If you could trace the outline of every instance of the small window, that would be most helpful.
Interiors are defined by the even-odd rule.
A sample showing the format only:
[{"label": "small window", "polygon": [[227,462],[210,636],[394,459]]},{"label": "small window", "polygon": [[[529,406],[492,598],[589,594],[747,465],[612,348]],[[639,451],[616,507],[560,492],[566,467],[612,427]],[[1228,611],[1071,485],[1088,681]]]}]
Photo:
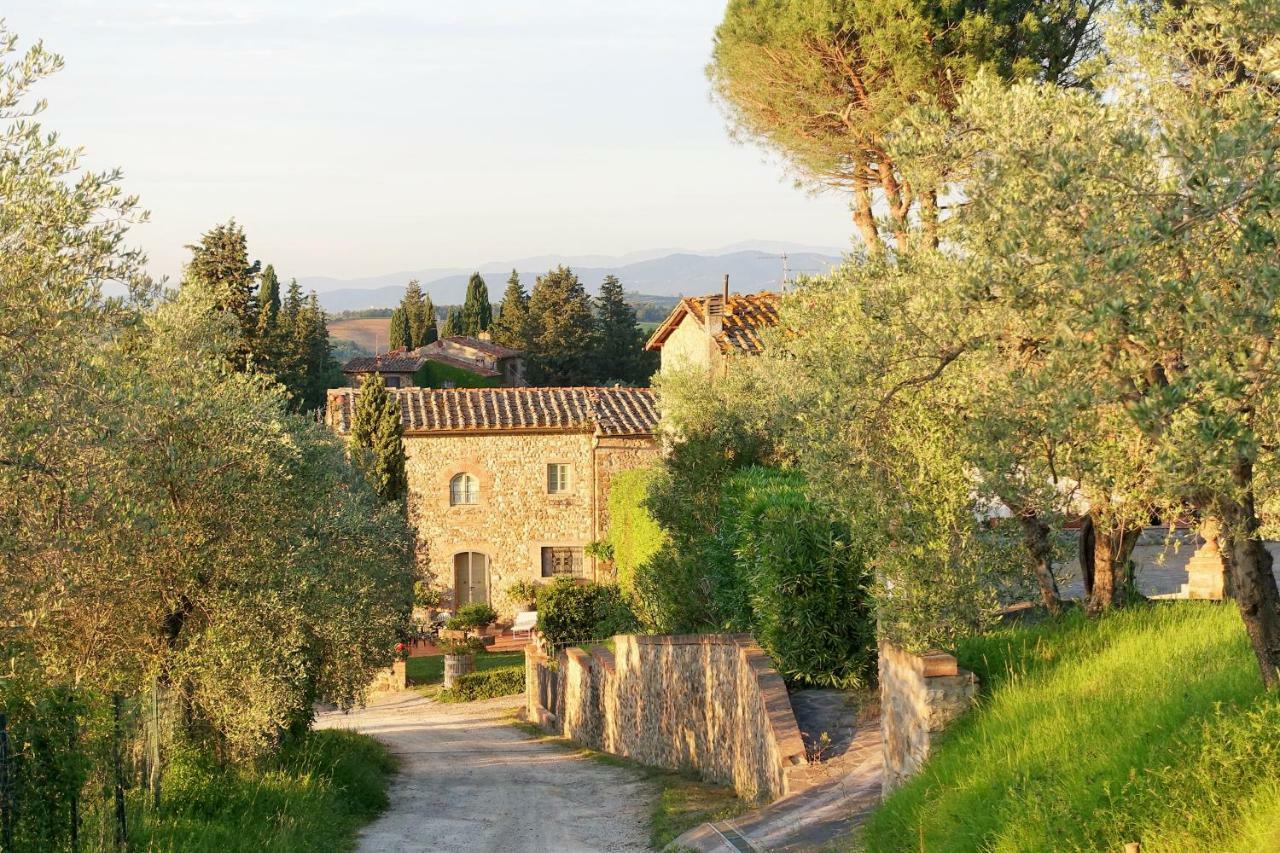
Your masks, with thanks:
[{"label": "small window", "polygon": [[452,478],[450,485],[450,506],[477,505],[479,488],[477,478],[473,475],[466,473],[460,473]]},{"label": "small window", "polygon": [[387,376],[385,379],[385,385],[389,388],[397,388],[401,387],[401,378],[398,376]]},{"label": "small window", "polygon": [[567,576],[578,577],[583,577],[583,557],[584,551],[582,547],[543,547],[541,551],[542,559],[541,573],[543,577]]},{"label": "small window", "polygon": [[552,494],[563,494],[569,492],[569,465],[556,463],[547,465],[547,493]]}]

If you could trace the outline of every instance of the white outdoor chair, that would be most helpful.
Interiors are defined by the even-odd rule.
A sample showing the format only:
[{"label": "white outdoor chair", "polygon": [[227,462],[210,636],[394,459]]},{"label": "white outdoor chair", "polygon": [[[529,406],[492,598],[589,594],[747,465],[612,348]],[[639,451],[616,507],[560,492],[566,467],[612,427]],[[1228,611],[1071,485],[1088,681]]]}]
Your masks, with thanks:
[{"label": "white outdoor chair", "polygon": [[526,639],[531,635],[532,630],[537,626],[537,611],[525,611],[516,614],[511,630],[513,638],[519,638],[522,633]]}]

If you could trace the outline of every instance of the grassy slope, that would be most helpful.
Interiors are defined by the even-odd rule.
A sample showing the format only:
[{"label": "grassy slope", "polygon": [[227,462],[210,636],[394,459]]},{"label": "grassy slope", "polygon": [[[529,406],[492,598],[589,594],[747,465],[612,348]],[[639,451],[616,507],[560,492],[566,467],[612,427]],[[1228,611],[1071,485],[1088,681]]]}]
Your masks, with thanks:
[{"label": "grassy slope", "polygon": [[1119,849],[1124,842],[1141,841],[1143,851],[1280,851],[1280,694],[1265,695],[1235,607],[1179,602],[1134,609],[1091,623],[1076,614],[1056,623],[1005,630],[967,641],[957,652],[962,664],[980,674],[986,691],[981,706],[950,730],[920,776],[896,793],[870,820],[863,840],[871,850],[1014,851]]},{"label": "grassy slope", "polygon": [[339,731],[315,731],[262,768],[222,770],[208,759],[178,757],[166,774],[162,789],[162,806],[158,814],[149,812],[134,832],[133,850],[225,853],[266,851],[270,853],[321,852],[351,850],[356,830],[387,807],[386,786],[396,765],[384,747],[369,736]]}]

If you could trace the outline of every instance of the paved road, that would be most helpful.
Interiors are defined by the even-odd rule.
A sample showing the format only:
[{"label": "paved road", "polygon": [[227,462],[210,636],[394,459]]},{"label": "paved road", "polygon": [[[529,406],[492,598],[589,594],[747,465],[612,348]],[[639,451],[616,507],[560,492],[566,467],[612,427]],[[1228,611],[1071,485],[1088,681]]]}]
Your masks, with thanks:
[{"label": "paved road", "polygon": [[648,817],[656,790],[630,770],[594,762],[555,745],[539,742],[505,722],[516,701],[511,698],[464,704],[438,704],[411,691],[375,697],[368,707],[346,714],[330,711],[319,715],[316,728],[348,728],[368,733],[383,741],[401,761],[400,774],[392,783],[389,810],[361,832],[358,849],[362,853],[407,853],[411,851],[491,851],[505,853],[556,851],[639,851],[647,849]]}]

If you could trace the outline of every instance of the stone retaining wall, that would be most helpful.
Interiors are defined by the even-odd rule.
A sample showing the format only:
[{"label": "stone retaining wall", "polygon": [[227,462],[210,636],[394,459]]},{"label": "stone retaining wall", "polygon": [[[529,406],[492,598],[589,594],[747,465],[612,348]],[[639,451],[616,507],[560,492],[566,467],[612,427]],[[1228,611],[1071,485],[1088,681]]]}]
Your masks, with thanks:
[{"label": "stone retaining wall", "polygon": [[[654,766],[693,770],[707,780],[733,786],[741,796],[753,800],[773,800],[788,793],[788,774],[805,766],[805,750],[784,684],[765,654],[748,635],[714,635],[618,636],[613,639],[614,650],[569,648],[558,657],[558,708],[544,708],[537,697],[548,695],[546,690],[527,690],[529,718],[585,745]],[[534,688],[547,671],[548,661],[535,655],[526,657],[527,683]]]},{"label": "stone retaining wall", "polygon": [[395,692],[405,690],[409,687],[405,660],[396,660],[391,666],[380,670],[376,673],[369,687],[369,693]]},{"label": "stone retaining wall", "polygon": [[884,758],[883,794],[887,795],[921,767],[930,753],[932,737],[969,708],[977,694],[977,678],[973,673],[958,668],[955,657],[942,652],[927,652],[921,655],[909,653],[882,641],[879,650],[879,670],[882,749]]}]

